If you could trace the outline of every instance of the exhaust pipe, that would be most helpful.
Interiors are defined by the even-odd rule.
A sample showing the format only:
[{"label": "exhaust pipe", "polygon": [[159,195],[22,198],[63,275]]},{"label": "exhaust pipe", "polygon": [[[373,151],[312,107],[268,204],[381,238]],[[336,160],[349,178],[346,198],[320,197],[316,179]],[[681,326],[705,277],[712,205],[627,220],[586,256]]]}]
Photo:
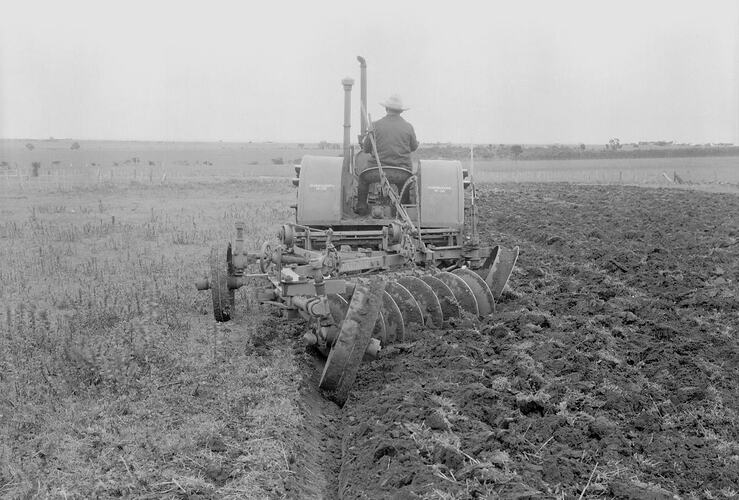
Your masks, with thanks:
[{"label": "exhaust pipe", "polygon": [[361,56],[357,56],[357,60],[359,61],[361,73],[360,86],[361,110],[360,109],[361,137],[363,137],[366,133],[368,124],[365,122],[365,118],[367,111],[367,68],[365,59]]},{"label": "exhaust pipe", "polygon": [[354,81],[352,78],[347,77],[342,80],[345,93],[344,112],[344,125],[343,148],[344,162],[343,167],[345,171],[347,171],[351,162],[351,146],[350,139],[351,117],[351,91]]}]

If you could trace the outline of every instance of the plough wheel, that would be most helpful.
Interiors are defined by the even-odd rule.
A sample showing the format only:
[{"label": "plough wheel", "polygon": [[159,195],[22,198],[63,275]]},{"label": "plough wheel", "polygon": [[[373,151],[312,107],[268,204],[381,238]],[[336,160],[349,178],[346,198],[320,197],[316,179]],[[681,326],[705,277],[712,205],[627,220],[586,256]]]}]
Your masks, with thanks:
[{"label": "plough wheel", "polygon": [[230,320],[234,311],[235,305],[235,292],[228,285],[228,271],[230,264],[231,249],[229,244],[228,252],[224,252],[221,247],[212,247],[210,257],[210,287],[212,296],[214,319],[219,322],[226,322]]},{"label": "plough wheel", "polygon": [[456,318],[460,317],[460,307],[453,293],[448,286],[439,279],[433,276],[427,275],[420,277],[420,279],[429,285],[437,297],[441,307],[444,321],[447,321],[452,318]]},{"label": "plough wheel", "polygon": [[390,295],[399,309],[403,319],[403,323],[406,328],[413,322],[422,326],[424,325],[423,313],[418,303],[411,292],[398,282],[388,282],[386,285],[386,290]]},{"label": "plough wheel", "polygon": [[260,253],[259,262],[260,271],[263,273],[268,273],[275,266],[272,262],[272,245],[269,241],[265,241],[262,245]]},{"label": "plough wheel", "polygon": [[460,277],[454,274],[447,272],[441,272],[435,275],[435,277],[444,283],[452,292],[461,309],[475,316],[479,316],[479,308],[474,294],[466,282]]},{"label": "plough wheel", "polygon": [[466,268],[461,268],[453,271],[454,274],[462,278],[467,284],[472,291],[477,302],[479,312],[479,316],[483,317],[487,316],[495,311],[495,303],[492,292],[486,282],[476,273]]},{"label": "plough wheel", "polygon": [[443,324],[443,315],[439,299],[429,285],[417,277],[411,276],[406,276],[399,279],[398,283],[410,291],[421,309],[424,319],[424,324],[430,328],[441,328]]},{"label": "plough wheel", "polygon": [[345,404],[348,395],[357,373],[360,363],[369,344],[374,326],[377,320],[383,301],[382,296],[385,285],[381,280],[373,280],[367,285],[357,284],[337,339],[328,355],[319,385],[320,388],[330,392],[329,398],[341,406]]}]

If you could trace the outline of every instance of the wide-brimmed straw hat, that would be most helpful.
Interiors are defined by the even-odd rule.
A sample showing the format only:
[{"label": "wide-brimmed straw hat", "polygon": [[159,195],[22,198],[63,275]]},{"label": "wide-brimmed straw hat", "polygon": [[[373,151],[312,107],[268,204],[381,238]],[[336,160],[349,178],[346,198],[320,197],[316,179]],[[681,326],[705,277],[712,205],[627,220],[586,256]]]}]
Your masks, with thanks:
[{"label": "wide-brimmed straw hat", "polygon": [[388,109],[399,111],[405,111],[409,109],[403,106],[402,100],[400,96],[396,94],[389,96],[389,98],[385,101],[379,104]]}]

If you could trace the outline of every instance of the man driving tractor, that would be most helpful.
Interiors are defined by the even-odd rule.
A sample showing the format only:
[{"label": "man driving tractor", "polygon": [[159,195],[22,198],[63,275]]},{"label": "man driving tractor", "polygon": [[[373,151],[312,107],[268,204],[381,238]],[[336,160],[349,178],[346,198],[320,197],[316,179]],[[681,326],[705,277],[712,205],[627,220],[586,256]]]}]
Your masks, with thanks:
[{"label": "man driving tractor", "polygon": [[[385,101],[380,104],[386,108],[386,116],[372,124],[377,151],[382,166],[390,166],[403,168],[412,171],[412,162],[411,155],[418,147],[418,143],[413,126],[401,117],[401,113],[409,108],[404,107],[401,97],[396,94],[391,96]],[[366,215],[368,210],[367,199],[369,183],[360,182],[358,189],[358,197],[357,212],[362,215]],[[362,148],[364,153],[368,153],[367,168],[377,167],[377,161],[370,136],[368,133],[363,139]],[[399,191],[402,186],[398,186]]]}]

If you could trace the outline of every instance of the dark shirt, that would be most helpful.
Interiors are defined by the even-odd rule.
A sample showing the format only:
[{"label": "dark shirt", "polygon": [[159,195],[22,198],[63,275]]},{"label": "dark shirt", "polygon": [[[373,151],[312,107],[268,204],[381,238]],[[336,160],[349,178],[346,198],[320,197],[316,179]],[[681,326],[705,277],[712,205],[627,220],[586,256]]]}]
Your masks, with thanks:
[{"label": "dark shirt", "polygon": [[[383,118],[373,123],[374,133],[379,157],[382,165],[402,167],[412,171],[411,153],[418,148],[418,144],[413,126],[399,115],[389,114]],[[363,151],[370,154],[367,166],[372,167],[377,166],[370,138],[366,137],[363,143]]]}]

